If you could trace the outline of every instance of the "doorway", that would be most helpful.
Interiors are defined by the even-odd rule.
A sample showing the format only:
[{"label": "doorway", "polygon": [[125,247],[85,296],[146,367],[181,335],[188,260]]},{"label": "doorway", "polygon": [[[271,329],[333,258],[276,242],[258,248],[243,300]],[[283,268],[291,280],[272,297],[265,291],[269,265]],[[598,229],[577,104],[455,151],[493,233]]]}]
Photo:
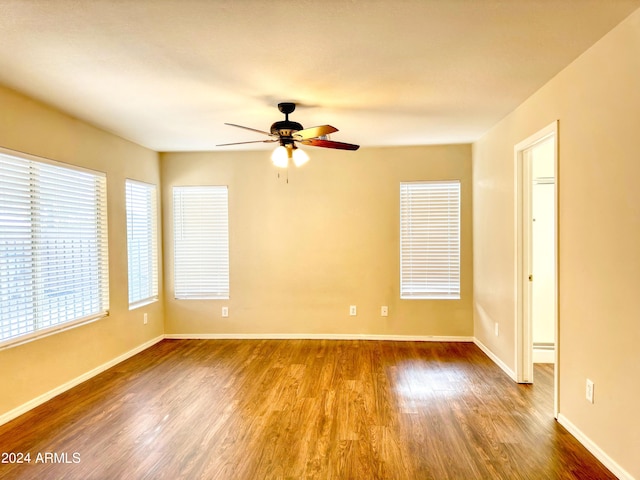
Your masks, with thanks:
[{"label": "doorway", "polygon": [[549,363],[554,365],[554,414],[557,418],[558,372],[557,269],[557,121],[515,146],[517,207],[516,212],[517,246],[516,291],[516,374],[518,383],[534,383],[534,363]]}]

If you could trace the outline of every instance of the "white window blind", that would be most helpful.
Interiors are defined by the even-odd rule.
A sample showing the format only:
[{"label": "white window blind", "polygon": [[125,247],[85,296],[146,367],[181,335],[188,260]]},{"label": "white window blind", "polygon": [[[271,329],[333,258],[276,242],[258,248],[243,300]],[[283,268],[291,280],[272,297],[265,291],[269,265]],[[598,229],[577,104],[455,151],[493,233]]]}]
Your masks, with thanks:
[{"label": "white window blind", "polygon": [[32,157],[0,152],[0,345],[18,343],[106,315],[109,302],[108,275],[106,180],[104,174],[60,165]]},{"label": "white window blind", "polygon": [[174,225],[174,277],[175,299],[229,299],[229,245],[228,222],[228,190],[226,186],[185,186],[173,188]]},{"label": "white window blind", "polygon": [[400,183],[400,216],[401,298],[410,299],[460,299],[460,181],[435,181]]},{"label": "white window blind", "polygon": [[155,185],[130,180],[126,180],[127,245],[128,259],[128,279],[129,305],[130,309],[149,303],[158,299],[158,257],[157,234],[157,198]]}]

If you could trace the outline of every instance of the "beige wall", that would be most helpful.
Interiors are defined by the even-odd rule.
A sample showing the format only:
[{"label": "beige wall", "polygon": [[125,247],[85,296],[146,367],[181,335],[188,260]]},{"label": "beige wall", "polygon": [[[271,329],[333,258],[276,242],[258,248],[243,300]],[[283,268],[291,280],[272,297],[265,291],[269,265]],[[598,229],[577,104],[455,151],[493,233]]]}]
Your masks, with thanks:
[{"label": "beige wall", "polygon": [[[107,173],[110,288],[110,316],[95,322],[22,345],[0,351],[0,416],[62,385],[158,336],[163,334],[163,300],[142,309],[128,311],[125,197],[124,182],[127,177],[159,184],[158,154],[99,130],[7,89],[0,88],[0,146],[11,149],[101,171]],[[149,314],[149,323],[143,326],[142,310]]]},{"label": "beige wall", "polygon": [[[171,188],[176,185],[229,185],[230,233],[230,300],[175,300],[173,296],[173,244],[168,240],[165,245],[166,334],[326,334],[472,336],[471,150],[469,145],[362,149],[356,152],[307,148],[312,160],[300,169],[291,168],[287,185],[284,175],[279,179],[266,151],[237,152],[230,149],[212,153],[170,153],[161,155],[165,238],[172,239]],[[462,291],[460,300],[399,300],[399,181],[453,179],[462,180]],[[358,306],[357,317],[348,316],[349,304]],[[389,305],[389,317],[380,317],[381,305]],[[222,305],[229,306],[229,318],[221,318]]]},{"label": "beige wall", "polygon": [[[354,153],[309,149],[313,160],[301,170],[291,170],[288,184],[277,178],[265,152],[234,152],[163,154],[162,161],[166,276],[164,300],[135,311],[128,311],[124,178],[160,183],[157,154],[74,119],[7,89],[0,88],[0,146],[107,172],[108,179],[111,315],[103,320],[0,352],[0,416],[164,333],[174,334],[265,333],[476,336],[510,367],[514,368],[514,180],[513,145],[559,118],[559,224],[560,412],[633,476],[640,479],[640,418],[637,413],[640,371],[640,301],[637,294],[640,275],[640,165],[637,140],[640,129],[640,13],[636,12],[473,145],[473,180],[469,146],[448,146],[366,149]],[[398,182],[449,178],[462,179],[462,299],[458,301],[400,301],[398,290]],[[231,295],[230,301],[175,301],[172,294],[171,185],[226,184],[230,187]],[[595,381],[595,405],[584,401],[585,378]],[[390,305],[389,318],[379,317],[379,305]],[[228,320],[219,315],[222,304],[231,307]],[[356,318],[347,316],[350,303],[359,306]],[[493,322],[500,323],[500,337],[493,336]],[[142,311],[149,313],[149,326],[142,325]],[[474,226],[471,230],[472,182]]]},{"label": "beige wall", "polygon": [[[640,9],[602,39],[496,126],[473,146],[474,211],[474,325],[476,337],[487,346],[510,368],[514,368],[515,251],[514,224],[514,145],[557,119],[559,123],[559,312],[560,386],[559,411],[612,459],[636,478],[640,478],[640,417],[637,413],[640,394],[640,299],[638,292],[640,281],[640,170],[638,133],[640,125]],[[585,378],[595,381],[595,404],[585,401]],[[500,337],[493,334],[493,322],[500,323]]]}]

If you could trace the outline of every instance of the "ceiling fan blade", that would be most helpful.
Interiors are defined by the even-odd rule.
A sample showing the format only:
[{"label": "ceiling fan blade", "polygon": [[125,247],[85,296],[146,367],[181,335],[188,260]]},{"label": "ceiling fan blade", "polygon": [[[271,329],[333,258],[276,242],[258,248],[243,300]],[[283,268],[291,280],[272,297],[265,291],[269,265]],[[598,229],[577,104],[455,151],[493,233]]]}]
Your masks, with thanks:
[{"label": "ceiling fan blade", "polygon": [[223,146],[238,145],[242,144],[259,143],[269,143],[276,142],[279,140],[277,139],[269,139],[267,140],[249,141],[220,144],[216,145],[218,147]]},{"label": "ceiling fan blade", "polygon": [[332,126],[328,125],[322,125],[320,126],[312,127],[301,130],[294,133],[293,136],[296,140],[305,140],[313,138],[327,135],[338,131],[338,129]]},{"label": "ceiling fan blade", "polygon": [[359,145],[352,144],[340,142],[329,140],[318,139],[312,138],[314,139],[305,140],[300,143],[307,145],[328,148],[350,150],[357,150],[359,147]]},{"label": "ceiling fan blade", "polygon": [[230,123],[223,123],[226,125],[232,126],[259,133],[270,136],[274,136],[272,133],[252,128],[239,125]]}]

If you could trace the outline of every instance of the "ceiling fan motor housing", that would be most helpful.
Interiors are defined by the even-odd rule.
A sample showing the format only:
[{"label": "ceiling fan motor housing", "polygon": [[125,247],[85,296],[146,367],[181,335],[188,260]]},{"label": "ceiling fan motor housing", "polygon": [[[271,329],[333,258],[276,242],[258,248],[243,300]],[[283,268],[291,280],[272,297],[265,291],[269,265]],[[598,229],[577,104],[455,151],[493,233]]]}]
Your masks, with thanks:
[{"label": "ceiling fan motor housing", "polygon": [[284,120],[273,123],[270,129],[271,133],[279,136],[282,144],[293,143],[293,133],[304,129],[300,123],[287,120]]}]

